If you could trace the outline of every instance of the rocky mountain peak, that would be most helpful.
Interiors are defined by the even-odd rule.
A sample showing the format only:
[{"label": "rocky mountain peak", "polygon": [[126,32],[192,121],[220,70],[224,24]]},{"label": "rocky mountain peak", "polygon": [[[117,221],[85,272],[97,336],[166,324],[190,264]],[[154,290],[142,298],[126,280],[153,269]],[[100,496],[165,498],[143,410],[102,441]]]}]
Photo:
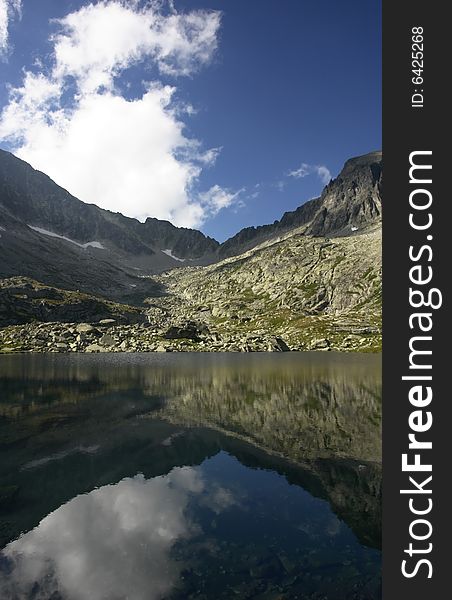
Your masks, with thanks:
[{"label": "rocky mountain peak", "polygon": [[312,222],[308,227],[306,233],[314,236],[337,235],[349,235],[381,220],[382,157],[382,152],[372,152],[365,155],[349,159],[346,163],[336,179],[332,180],[325,188],[318,203],[318,209]]},{"label": "rocky mountain peak", "polygon": [[281,218],[272,224],[244,229],[221,245],[217,253],[222,258],[239,254],[266,240],[277,237],[293,229],[305,226],[305,235],[324,236],[351,235],[379,222],[381,218],[382,160],[382,151],[376,151],[347,160],[337,178],[330,181],[324,189],[320,197],[306,202],[293,211],[287,212]]}]

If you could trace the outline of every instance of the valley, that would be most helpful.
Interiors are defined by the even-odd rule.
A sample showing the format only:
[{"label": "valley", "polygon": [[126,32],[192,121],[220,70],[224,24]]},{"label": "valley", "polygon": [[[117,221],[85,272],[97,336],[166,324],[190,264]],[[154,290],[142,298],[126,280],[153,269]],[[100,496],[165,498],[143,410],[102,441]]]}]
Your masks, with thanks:
[{"label": "valley", "polygon": [[340,174],[327,185],[319,198],[306,202],[271,225],[245,229],[221,245],[198,231],[175,227],[168,222],[149,219],[142,223],[79,201],[46,177],[12,155],[0,152],[0,352],[43,352],[256,351],[323,350],[372,352],[381,351],[381,153],[376,152],[348,160]]}]

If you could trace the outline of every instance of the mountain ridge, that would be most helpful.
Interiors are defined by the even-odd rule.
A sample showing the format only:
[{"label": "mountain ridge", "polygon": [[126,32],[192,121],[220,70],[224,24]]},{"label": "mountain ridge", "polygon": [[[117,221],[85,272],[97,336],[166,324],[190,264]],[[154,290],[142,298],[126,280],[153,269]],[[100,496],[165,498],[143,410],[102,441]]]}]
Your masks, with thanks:
[{"label": "mountain ridge", "polygon": [[[150,217],[143,223],[133,218],[101,208],[94,204],[82,202],[63,188],[51,180],[48,176],[12,154],[0,149],[0,203],[12,217],[17,217],[18,212],[22,212],[21,221],[28,220],[27,224],[42,227],[46,225],[55,227],[59,235],[66,235],[82,244],[99,238],[112,237],[120,249],[138,254],[142,252],[154,253],[156,248],[151,245],[161,240],[146,239],[146,234],[155,230],[155,224],[158,223],[164,232],[163,241],[171,240],[171,235],[188,233],[194,236],[199,245],[189,244],[187,257],[197,258],[200,252],[214,251],[219,243],[196,230],[185,228],[177,228],[168,221],[155,219]],[[123,235],[126,228],[128,235]]]},{"label": "mountain ridge", "polygon": [[[105,351],[281,351],[294,350],[379,351],[381,347],[381,227],[382,153],[375,152],[348,160],[336,179],[331,180],[319,197],[307,202],[272,224],[255,228],[246,228],[222,244],[194,230],[177,228],[169,223],[150,218],[142,223],[79,201],[42,174],[11,155],[0,154],[0,352],[50,351],[100,352]],[[5,174],[5,163],[13,165]]]},{"label": "mountain ridge", "polygon": [[[195,261],[204,264],[242,253],[261,241],[306,224],[306,235],[338,235],[351,233],[351,228],[366,226],[375,222],[381,217],[381,152],[377,151],[347,160],[337,178],[331,180],[324,189],[320,197],[306,201],[294,210],[285,212],[280,219],[271,224],[244,228],[221,244],[198,230],[174,226],[168,221],[148,217],[145,222],[80,201],[44,174],[10,153],[0,149],[0,219],[18,221],[36,230],[71,240],[81,245],[95,245],[99,249],[103,249],[102,243],[108,241],[111,246],[110,250],[133,256],[138,267],[157,272],[186,260]],[[126,260],[123,255],[118,262],[125,266],[130,266],[130,256]]]}]

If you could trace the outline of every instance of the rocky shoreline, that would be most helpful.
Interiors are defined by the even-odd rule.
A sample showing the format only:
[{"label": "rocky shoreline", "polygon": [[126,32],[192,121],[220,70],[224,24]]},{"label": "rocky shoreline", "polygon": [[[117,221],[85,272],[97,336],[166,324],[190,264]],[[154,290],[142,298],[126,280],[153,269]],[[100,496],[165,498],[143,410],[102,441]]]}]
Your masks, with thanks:
[{"label": "rocky shoreline", "polygon": [[356,333],[337,333],[336,338],[312,337],[298,344],[291,343],[290,339],[266,332],[254,333],[233,332],[226,334],[211,329],[204,323],[189,321],[163,328],[157,328],[150,323],[127,325],[119,324],[113,319],[104,319],[96,323],[33,323],[5,327],[0,330],[0,353],[35,352],[80,352],[91,353],[114,352],[276,352],[314,350],[323,351],[374,352],[379,350],[379,333],[371,329],[356,329]]}]

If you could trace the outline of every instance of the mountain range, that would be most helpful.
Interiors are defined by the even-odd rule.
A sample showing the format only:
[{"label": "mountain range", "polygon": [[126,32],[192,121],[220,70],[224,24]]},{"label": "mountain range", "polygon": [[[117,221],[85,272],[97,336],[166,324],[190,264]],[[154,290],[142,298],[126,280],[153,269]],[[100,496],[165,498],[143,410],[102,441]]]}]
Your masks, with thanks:
[{"label": "mountain range", "polygon": [[[261,332],[277,333],[283,325],[292,324],[291,332],[281,328],[294,347],[306,347],[296,332],[305,318],[311,323],[313,317],[350,321],[349,330],[378,329],[381,291],[381,229],[382,153],[374,152],[348,160],[337,177],[328,183],[319,197],[308,201],[269,225],[245,228],[221,244],[197,230],[176,227],[167,221],[150,218],[143,222],[80,201],[43,174],[10,153],[0,150],[0,327],[36,321],[76,321],[123,316],[122,322],[138,323],[135,306],[161,329],[157,339],[172,328],[183,330],[182,320],[202,323],[220,339],[225,328],[249,334],[250,323]],[[210,349],[241,349],[241,341],[231,344]],[[202,338],[203,327],[187,339]],[[265,339],[264,346],[276,344]]]}]

